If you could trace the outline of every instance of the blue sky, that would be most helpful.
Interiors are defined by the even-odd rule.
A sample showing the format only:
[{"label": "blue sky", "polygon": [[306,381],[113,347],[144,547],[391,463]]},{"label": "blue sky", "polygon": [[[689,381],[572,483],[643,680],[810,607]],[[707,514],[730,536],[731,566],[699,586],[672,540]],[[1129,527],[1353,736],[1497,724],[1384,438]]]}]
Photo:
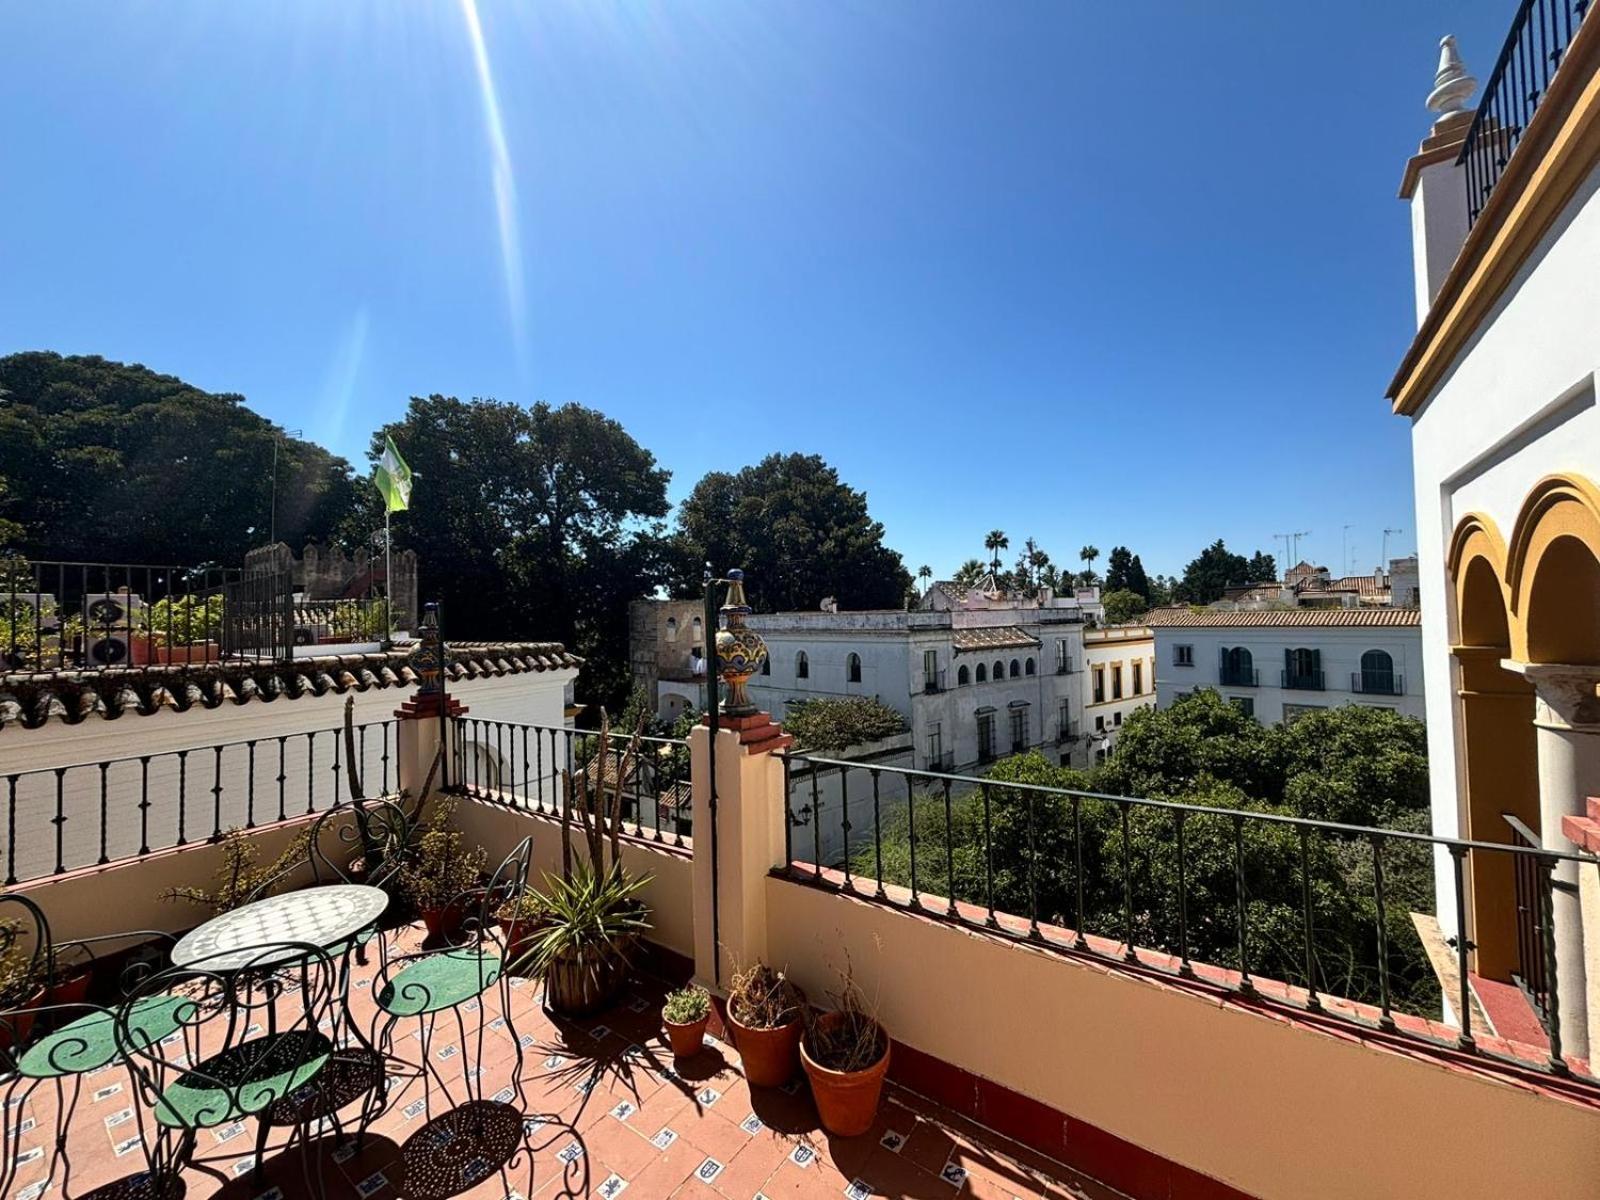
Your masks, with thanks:
[{"label": "blue sky", "polygon": [[1301,552],[1338,567],[1345,523],[1359,567],[1376,560],[1383,526],[1404,527],[1391,549],[1414,548],[1408,429],[1381,397],[1413,328],[1408,212],[1394,191],[1430,115],[1423,109],[1441,33],[1456,32],[1471,70],[1486,78],[1515,7],[1512,2],[928,3],[924,0],[645,3],[292,0],[276,4],[104,2],[0,8],[0,350],[51,349],[141,362],[210,389],[241,392],[255,409],[360,461],[369,432],[422,392],[588,404],[617,418],[672,471],[675,500],[709,469],[736,469],[773,450],[820,452],[868,497],[908,564],[949,572],[997,526],[1073,562],[1082,543],[1131,546],[1151,570],[1173,572],[1215,536],[1239,550],[1274,549],[1273,532],[1310,529]]}]

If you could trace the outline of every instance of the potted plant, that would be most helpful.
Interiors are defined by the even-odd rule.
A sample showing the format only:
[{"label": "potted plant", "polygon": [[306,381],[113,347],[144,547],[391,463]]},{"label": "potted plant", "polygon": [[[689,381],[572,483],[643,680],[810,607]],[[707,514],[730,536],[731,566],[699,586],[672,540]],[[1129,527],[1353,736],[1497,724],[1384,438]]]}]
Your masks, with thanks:
[{"label": "potted plant", "polygon": [[870,1129],[877,1113],[890,1057],[890,1040],[869,1003],[855,985],[851,971],[847,968],[840,992],[835,997],[840,1007],[808,1021],[801,1047],[801,1057],[824,1130],[838,1137],[857,1137]]},{"label": "potted plant", "polygon": [[456,802],[444,798],[436,805],[427,829],[418,840],[397,874],[400,891],[420,913],[430,937],[448,937],[458,930],[464,915],[455,902],[464,892],[478,886],[487,861],[486,851],[480,846],[467,849],[462,832],[447,826]]},{"label": "potted plant", "polygon": [[674,1058],[688,1058],[700,1052],[711,1011],[710,993],[703,987],[692,985],[668,993],[662,1014]]},{"label": "potted plant", "polygon": [[[563,771],[563,793],[568,799],[561,812],[562,877],[547,877],[546,921],[527,956],[535,972],[545,983],[545,1003],[553,1012],[571,1016],[590,1014],[612,1003],[626,980],[632,954],[649,926],[648,911],[639,894],[650,878],[632,876],[622,866],[621,815],[623,780],[632,779],[641,737],[635,730],[608,792],[603,770],[599,784],[591,783],[591,771]],[[612,762],[609,720],[603,712],[593,764]],[[573,827],[587,853],[587,862],[577,859]]]},{"label": "potted plant", "polygon": [[87,999],[93,973],[93,957],[87,946],[79,941],[51,947],[44,1005],[51,1007],[83,1004]]},{"label": "potted plant", "polygon": [[727,1004],[728,1021],[735,1045],[743,1059],[747,1081],[754,1087],[780,1087],[793,1078],[800,1066],[799,1048],[803,1027],[804,995],[781,972],[759,963],[732,975]]},{"label": "potted plant", "polygon": [[44,1003],[46,989],[40,975],[40,957],[22,945],[21,938],[23,927],[21,922],[8,919],[0,922],[0,1065],[6,1061],[8,1051],[26,1044],[35,1022],[36,1012]]},{"label": "potted plant", "polygon": [[534,946],[537,933],[550,922],[549,906],[544,896],[530,890],[525,890],[503,902],[495,911],[494,916],[499,923],[504,937],[507,961],[518,962],[527,961]]}]

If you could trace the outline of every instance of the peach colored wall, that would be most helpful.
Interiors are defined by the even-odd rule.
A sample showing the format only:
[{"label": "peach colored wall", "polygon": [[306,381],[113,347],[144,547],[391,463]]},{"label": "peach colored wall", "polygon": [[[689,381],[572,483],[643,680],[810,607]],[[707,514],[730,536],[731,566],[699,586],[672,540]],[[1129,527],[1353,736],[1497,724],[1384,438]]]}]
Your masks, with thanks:
[{"label": "peach colored wall", "polygon": [[1365,1197],[1454,1200],[1470,1197],[1593,1198],[1600,1171],[1600,1113],[1426,1061],[1376,1049],[1098,966],[805,885],[770,877],[767,884],[768,943],[773,963],[786,966],[813,997],[835,988],[847,949],[858,981],[878,1002],[885,1025],[896,1039],[1264,1200]]},{"label": "peach colored wall", "polygon": [[[648,939],[688,958],[694,954],[691,859],[688,843],[680,850],[640,839],[624,838],[622,859],[628,871],[652,877],[641,893],[651,910],[653,927]],[[561,838],[559,822],[523,809],[514,809],[464,798],[459,803],[451,824],[462,830],[469,844],[480,844],[490,852],[491,866],[513,850],[521,838],[533,836],[533,881],[542,890],[546,875],[559,875],[561,867]]]}]

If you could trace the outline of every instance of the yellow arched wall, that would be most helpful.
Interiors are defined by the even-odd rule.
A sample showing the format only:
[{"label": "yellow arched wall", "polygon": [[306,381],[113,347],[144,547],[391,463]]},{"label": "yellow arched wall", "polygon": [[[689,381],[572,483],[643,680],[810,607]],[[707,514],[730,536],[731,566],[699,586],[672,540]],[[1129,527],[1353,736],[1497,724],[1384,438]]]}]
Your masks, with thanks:
[{"label": "yellow arched wall", "polygon": [[1510,606],[1505,591],[1506,550],[1504,541],[1492,519],[1484,514],[1470,513],[1460,521],[1452,537],[1447,557],[1447,566],[1454,588],[1455,608],[1451,644],[1460,645],[1501,645],[1499,631],[1486,629],[1469,603],[1467,592],[1470,569],[1475,561],[1481,560],[1488,566],[1499,589],[1508,620]]},{"label": "yellow arched wall", "polygon": [[[1583,545],[1596,562],[1600,564],[1600,491],[1590,480],[1578,475],[1553,475],[1540,480],[1528,495],[1519,514],[1507,550],[1506,588],[1512,616],[1512,655],[1524,662],[1548,661],[1546,651],[1533,643],[1531,615],[1535,588],[1540,579],[1540,567],[1558,541],[1570,538]],[[1561,606],[1554,618],[1592,625],[1594,607],[1600,600],[1580,586],[1564,587],[1556,586],[1543,589],[1540,603]]]}]

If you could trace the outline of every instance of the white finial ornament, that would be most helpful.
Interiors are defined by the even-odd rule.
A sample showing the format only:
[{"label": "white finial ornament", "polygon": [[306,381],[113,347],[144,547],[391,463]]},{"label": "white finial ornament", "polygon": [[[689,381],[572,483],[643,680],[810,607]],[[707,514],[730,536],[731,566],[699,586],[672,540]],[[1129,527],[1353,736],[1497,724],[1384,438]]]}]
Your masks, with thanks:
[{"label": "white finial ornament", "polygon": [[1447,35],[1440,40],[1440,57],[1433,88],[1426,101],[1426,108],[1441,114],[1441,118],[1467,111],[1466,102],[1476,88],[1477,80],[1467,72],[1460,55],[1454,35]]}]

